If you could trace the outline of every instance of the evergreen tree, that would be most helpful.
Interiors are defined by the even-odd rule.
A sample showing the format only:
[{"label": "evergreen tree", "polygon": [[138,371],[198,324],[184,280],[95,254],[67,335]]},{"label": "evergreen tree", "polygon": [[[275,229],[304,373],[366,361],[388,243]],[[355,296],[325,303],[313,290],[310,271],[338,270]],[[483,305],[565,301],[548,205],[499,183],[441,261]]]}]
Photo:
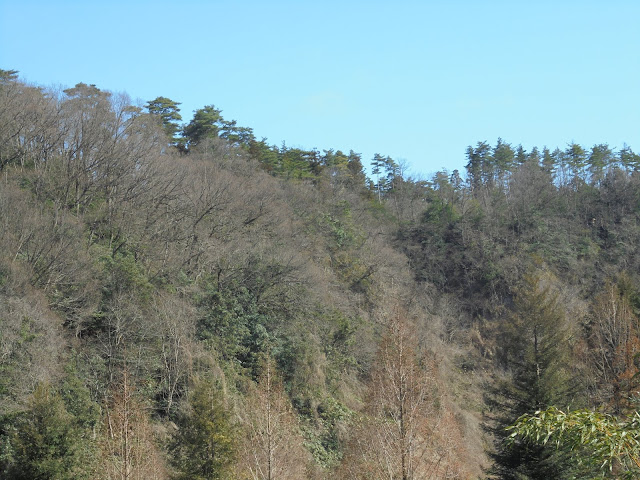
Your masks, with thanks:
[{"label": "evergreen tree", "polygon": [[361,184],[364,184],[365,177],[364,170],[361,159],[361,155],[351,150],[349,154],[348,159],[347,167],[351,174],[354,179],[358,178],[361,182]]},{"label": "evergreen tree", "polygon": [[225,120],[222,115],[222,111],[213,105],[208,105],[195,111],[193,119],[184,127],[183,134],[188,147],[193,147],[204,142],[207,139],[215,139],[220,138],[225,140],[230,144],[237,147],[243,147],[255,156],[262,160],[258,150],[262,150],[262,147],[267,147],[264,138],[261,142],[257,142],[251,128],[237,126],[236,120]]},{"label": "evergreen tree", "polygon": [[206,381],[202,381],[196,385],[189,399],[189,405],[190,411],[182,416],[179,420],[179,428],[172,441],[170,447],[173,465],[178,473],[176,478],[182,480],[214,480],[227,478],[236,455],[235,429],[232,423],[231,413],[225,405],[222,391],[218,386]]},{"label": "evergreen tree", "polygon": [[545,146],[542,152],[541,165],[543,169],[549,176],[553,176],[555,172],[556,168],[556,160],[549,149]]},{"label": "evergreen tree", "polygon": [[223,125],[223,119],[221,114],[221,110],[217,109],[214,105],[208,105],[203,108],[196,111],[193,118],[190,123],[184,127],[184,135],[187,140],[189,146],[192,147],[202,142],[207,138],[217,138]]},{"label": "evergreen tree", "polygon": [[[62,384],[62,395],[50,385],[40,384],[35,390],[30,400],[26,411],[16,416],[8,429],[8,445],[4,445],[0,473],[2,477],[17,480],[81,479],[90,478],[95,462],[95,447],[92,434],[97,418],[97,410],[86,394],[86,389],[73,379]],[[65,400],[71,403],[65,405]]]},{"label": "evergreen tree", "polygon": [[182,119],[179,107],[180,103],[174,101],[168,98],[160,96],[155,99],[148,102],[145,107],[151,115],[158,115],[161,119],[163,128],[168,137],[173,145],[182,145],[182,139],[177,136],[180,127],[179,123]]},{"label": "evergreen tree", "polygon": [[471,184],[473,190],[479,190],[482,185],[488,183],[493,178],[494,168],[493,159],[491,155],[491,148],[487,142],[478,142],[476,148],[469,146],[466,153],[468,161],[466,168]]},{"label": "evergreen tree", "polygon": [[618,162],[623,168],[629,171],[637,171],[640,167],[640,155],[636,154],[629,146],[625,144],[621,150],[619,151],[617,156]]},{"label": "evergreen tree", "polygon": [[612,162],[613,158],[613,153],[607,144],[599,144],[593,146],[590,153],[588,162],[589,164],[589,170],[591,183],[598,186],[604,178],[606,170]]},{"label": "evergreen tree", "polygon": [[552,405],[563,407],[569,403],[572,393],[570,378],[567,370],[566,347],[566,332],[563,326],[564,317],[557,298],[538,276],[529,274],[524,277],[522,284],[515,292],[514,307],[506,322],[500,342],[503,347],[500,353],[500,360],[511,372],[510,380],[497,381],[487,397],[487,403],[490,408],[489,422],[486,428],[494,434],[496,450],[489,453],[495,464],[489,469],[490,478],[511,479],[550,479],[565,478],[569,462],[567,456],[551,447],[525,442],[510,444],[506,441],[509,433],[504,429],[514,423],[521,415],[533,413]]},{"label": "evergreen tree", "polygon": [[537,147],[533,147],[532,151],[528,154],[526,159],[525,161],[530,163],[532,164],[539,165],[541,160],[541,156],[539,151]]},{"label": "evergreen tree", "polygon": [[11,82],[16,82],[18,79],[18,73],[20,73],[16,70],[8,70],[0,69],[0,86],[3,85],[7,84]]},{"label": "evergreen tree", "polygon": [[247,127],[241,127],[237,126],[237,122],[235,120],[227,121],[226,120],[222,122],[219,134],[220,138],[227,140],[230,144],[248,149],[255,140],[252,129]]},{"label": "evergreen tree", "polygon": [[377,181],[376,188],[379,201],[387,193],[393,189],[397,179],[400,175],[400,166],[389,156],[385,157],[376,153],[371,163],[372,170],[372,174],[376,176]]},{"label": "evergreen tree", "polygon": [[584,170],[587,164],[587,153],[581,145],[575,143],[571,143],[564,152],[564,159],[570,170],[574,184],[579,179],[584,181]]},{"label": "evergreen tree", "polygon": [[515,162],[515,153],[511,145],[505,142],[500,138],[498,138],[497,143],[493,150],[492,155],[495,172],[495,179],[501,184],[504,182],[508,172],[510,172]]},{"label": "evergreen tree", "polygon": [[526,150],[521,146],[523,145],[519,145],[516,149],[515,156],[515,162],[519,165],[523,164],[524,163],[528,160],[529,160],[531,155],[537,156],[537,150],[535,146],[531,153],[531,154],[527,154]]}]

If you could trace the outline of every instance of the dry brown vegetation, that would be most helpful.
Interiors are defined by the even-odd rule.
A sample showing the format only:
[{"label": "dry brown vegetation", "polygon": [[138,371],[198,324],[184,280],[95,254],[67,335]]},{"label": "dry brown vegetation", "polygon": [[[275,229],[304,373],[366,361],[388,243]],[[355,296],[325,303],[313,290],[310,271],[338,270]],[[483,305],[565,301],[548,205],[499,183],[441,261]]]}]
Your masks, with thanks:
[{"label": "dry brown vegetation", "polygon": [[[636,169],[612,154],[608,169],[587,178],[567,153],[528,154],[501,164],[508,144],[469,150],[468,181],[441,171],[430,182],[412,179],[388,157],[385,184],[368,182],[358,155],[271,147],[219,119],[210,135],[180,144],[166,137],[161,117],[132,105],[129,99],[83,83],[59,93],[24,84],[12,72],[0,71],[0,369],[0,477],[21,478],[40,467],[51,478],[125,478],[221,478],[224,472],[248,479],[307,478],[479,478],[500,444],[483,428],[486,390],[517,391],[519,345],[529,345],[517,325],[530,317],[518,307],[531,271],[559,297],[557,317],[567,318],[568,338],[561,346],[575,385],[570,401],[602,406],[623,415],[636,391],[639,289],[633,272],[639,264]],[[26,426],[37,416],[55,439],[65,438],[65,449],[51,450],[57,461],[47,463],[41,453],[51,446]],[[563,163],[563,176],[552,177],[550,161]],[[555,384],[548,383],[548,398],[558,398]],[[47,411],[43,398],[56,407]]]}]

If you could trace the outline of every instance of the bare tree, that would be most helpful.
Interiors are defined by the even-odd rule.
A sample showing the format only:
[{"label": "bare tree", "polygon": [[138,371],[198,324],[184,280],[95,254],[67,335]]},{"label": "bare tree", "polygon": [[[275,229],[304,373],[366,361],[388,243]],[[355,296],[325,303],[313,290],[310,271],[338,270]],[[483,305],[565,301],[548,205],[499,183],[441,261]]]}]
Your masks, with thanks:
[{"label": "bare tree", "polygon": [[246,432],[242,449],[241,470],[243,477],[258,480],[301,479],[306,478],[306,469],[309,463],[309,455],[303,445],[303,440],[295,416],[292,411],[290,402],[284,391],[272,360],[267,358],[263,366],[263,371],[257,386],[249,391],[247,403],[242,415],[242,419]]},{"label": "bare tree", "polygon": [[59,147],[62,137],[59,131],[59,122],[60,118],[57,99],[54,93],[23,83],[16,78],[3,76],[0,80],[0,170],[12,164],[19,165],[22,170],[27,166],[41,168],[56,152]]},{"label": "bare tree", "polygon": [[164,463],[154,442],[153,433],[148,416],[141,402],[136,396],[135,387],[126,366],[122,370],[121,378],[112,391],[112,397],[105,402],[105,433],[101,446],[102,451],[101,478],[108,480],[156,480],[166,478],[166,471]]},{"label": "bare tree", "polygon": [[161,362],[159,375],[160,391],[163,401],[163,407],[168,415],[174,410],[178,398],[185,393],[187,382],[193,368],[193,351],[196,347],[194,343],[195,327],[194,320],[196,316],[191,306],[187,303],[170,296],[161,296],[154,298],[152,313],[156,321],[160,350],[159,354]]},{"label": "bare tree", "polygon": [[630,408],[629,400],[638,390],[637,366],[636,362],[637,356],[640,351],[640,334],[638,320],[634,314],[628,297],[618,285],[610,281],[605,284],[601,293],[595,298],[592,308],[591,335],[590,340],[592,344],[592,364],[596,371],[602,401],[608,402],[616,413],[621,413],[626,408]]},{"label": "bare tree", "polygon": [[436,438],[443,413],[437,408],[438,398],[435,368],[424,355],[419,354],[415,329],[400,309],[396,308],[388,321],[386,332],[381,342],[372,375],[365,411],[355,429],[351,445],[343,462],[342,474],[346,478],[366,478],[396,480],[407,480],[455,477],[455,469],[450,466],[450,447],[446,442],[438,444]]}]

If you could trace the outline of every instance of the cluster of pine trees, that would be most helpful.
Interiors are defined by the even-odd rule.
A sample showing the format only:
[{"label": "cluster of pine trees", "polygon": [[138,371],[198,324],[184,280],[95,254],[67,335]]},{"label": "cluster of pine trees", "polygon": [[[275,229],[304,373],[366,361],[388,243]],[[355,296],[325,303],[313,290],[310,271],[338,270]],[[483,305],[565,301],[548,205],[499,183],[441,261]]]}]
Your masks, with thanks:
[{"label": "cluster of pine trees", "polygon": [[60,93],[22,82],[14,71],[1,70],[0,75],[0,478],[166,479],[384,478],[592,478],[619,473],[620,465],[607,472],[572,452],[526,441],[510,442],[507,428],[522,415],[552,406],[600,409],[622,419],[634,412],[640,347],[640,286],[639,157],[626,146],[617,152],[605,145],[528,152],[499,140],[494,148],[483,142],[467,150],[467,175],[440,171],[428,180],[410,178],[398,162],[379,154],[372,159],[372,179],[366,178],[360,154],[270,146],[210,105],[196,111],[191,122],[182,125],[179,104],[163,96],[136,107],[128,97],[81,83]]}]

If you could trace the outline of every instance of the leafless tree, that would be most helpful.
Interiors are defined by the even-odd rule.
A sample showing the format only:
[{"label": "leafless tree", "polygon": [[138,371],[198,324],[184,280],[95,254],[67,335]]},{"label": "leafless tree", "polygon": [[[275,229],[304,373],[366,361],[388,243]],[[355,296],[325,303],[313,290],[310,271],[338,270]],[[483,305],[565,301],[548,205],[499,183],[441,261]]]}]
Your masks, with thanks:
[{"label": "leafless tree", "polygon": [[112,390],[111,398],[106,399],[104,407],[104,437],[101,442],[102,458],[100,470],[100,478],[107,480],[158,480],[166,478],[166,469],[162,458],[155,444],[153,432],[148,416],[141,401],[137,397],[134,384],[125,365],[121,373],[121,378]]},{"label": "leafless tree", "polygon": [[437,407],[439,400],[435,367],[426,356],[419,353],[415,329],[400,308],[396,308],[388,319],[386,330],[381,342],[374,367],[365,410],[352,436],[352,441],[343,464],[342,474],[346,477],[396,480],[407,480],[455,477],[456,471],[451,462],[451,446],[437,439],[444,412]]},{"label": "leafless tree", "polygon": [[640,335],[638,320],[634,314],[628,298],[617,284],[610,281],[605,284],[602,291],[594,300],[592,308],[591,333],[590,340],[592,345],[591,364],[595,367],[602,402],[609,402],[614,410],[619,413],[626,408],[630,408],[629,401],[630,397],[640,391],[637,378],[638,368],[636,362],[637,355],[640,351]]},{"label": "leafless tree", "polygon": [[243,444],[241,466],[242,478],[257,480],[301,479],[306,478],[306,470],[309,464],[309,455],[303,445],[303,439],[289,400],[277,375],[273,361],[269,358],[264,362],[263,371],[257,386],[248,392],[246,406],[241,416],[246,435]]}]

